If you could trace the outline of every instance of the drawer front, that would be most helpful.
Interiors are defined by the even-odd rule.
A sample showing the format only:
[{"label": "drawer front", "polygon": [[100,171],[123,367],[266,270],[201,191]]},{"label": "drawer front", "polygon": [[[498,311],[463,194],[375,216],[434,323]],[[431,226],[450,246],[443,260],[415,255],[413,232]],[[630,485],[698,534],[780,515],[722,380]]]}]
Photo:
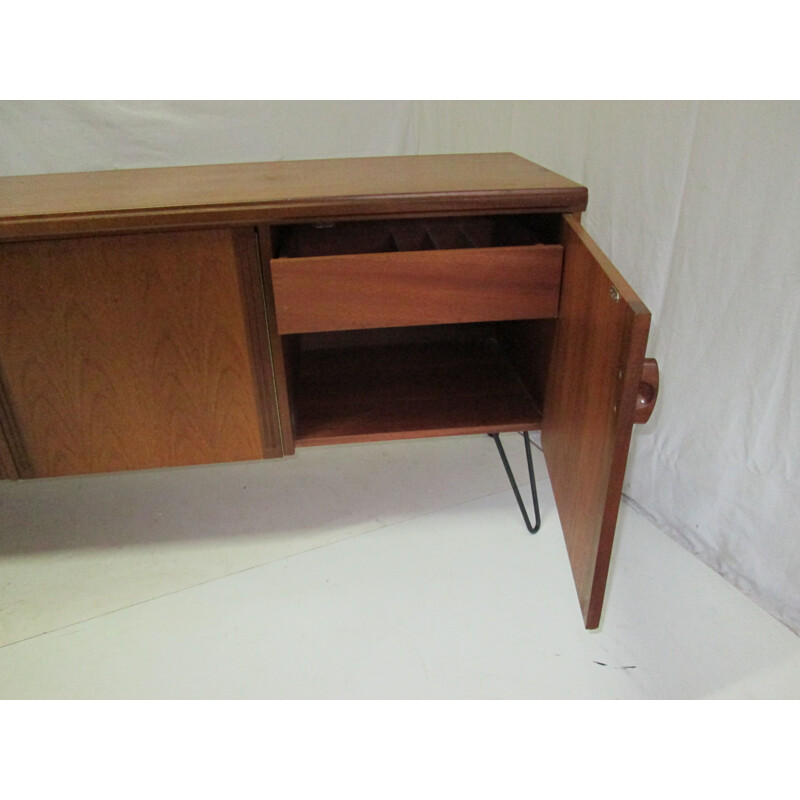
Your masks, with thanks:
[{"label": "drawer front", "polygon": [[272,274],[278,330],[280,334],[374,328],[557,317],[563,250],[562,245],[533,245],[527,246],[357,254],[273,259]]}]

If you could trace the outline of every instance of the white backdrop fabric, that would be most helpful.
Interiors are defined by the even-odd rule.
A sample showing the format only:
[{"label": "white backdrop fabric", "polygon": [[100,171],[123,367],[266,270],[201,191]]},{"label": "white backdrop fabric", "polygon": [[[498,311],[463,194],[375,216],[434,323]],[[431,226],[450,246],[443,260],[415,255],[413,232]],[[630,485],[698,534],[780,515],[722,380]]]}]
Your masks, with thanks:
[{"label": "white backdrop fabric", "polygon": [[424,153],[514,151],[588,186],[590,201],[583,223],[654,313],[648,354],[659,359],[662,392],[650,423],[635,429],[624,493],[658,525],[800,634],[800,416],[793,403],[800,400],[800,224],[800,102],[652,102],[426,101],[36,102],[0,102],[0,175],[225,162]]}]

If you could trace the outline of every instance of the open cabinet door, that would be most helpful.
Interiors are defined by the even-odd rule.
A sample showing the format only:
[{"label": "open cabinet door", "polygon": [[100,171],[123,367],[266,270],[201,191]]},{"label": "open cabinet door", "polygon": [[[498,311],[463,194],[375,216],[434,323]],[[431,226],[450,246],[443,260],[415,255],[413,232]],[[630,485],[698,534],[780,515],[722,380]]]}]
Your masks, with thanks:
[{"label": "open cabinet door", "polygon": [[565,215],[563,226],[564,262],[559,315],[556,324],[542,420],[542,445],[586,627],[591,629],[599,626],[608,570],[650,324],[650,312],[584,230],[574,215]]}]

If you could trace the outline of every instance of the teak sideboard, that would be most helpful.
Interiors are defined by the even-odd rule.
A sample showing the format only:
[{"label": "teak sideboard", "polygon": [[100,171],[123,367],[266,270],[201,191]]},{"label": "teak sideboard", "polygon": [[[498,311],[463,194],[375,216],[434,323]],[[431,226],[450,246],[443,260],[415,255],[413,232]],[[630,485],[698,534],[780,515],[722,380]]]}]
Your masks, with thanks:
[{"label": "teak sideboard", "polygon": [[301,446],[430,436],[539,430],[586,627],[598,626],[632,429],[652,412],[658,385],[657,365],[644,356],[651,314],[579,224],[588,190],[518,156],[509,153],[321,160],[147,169],[0,178],[0,477],[33,478],[281,457]]}]

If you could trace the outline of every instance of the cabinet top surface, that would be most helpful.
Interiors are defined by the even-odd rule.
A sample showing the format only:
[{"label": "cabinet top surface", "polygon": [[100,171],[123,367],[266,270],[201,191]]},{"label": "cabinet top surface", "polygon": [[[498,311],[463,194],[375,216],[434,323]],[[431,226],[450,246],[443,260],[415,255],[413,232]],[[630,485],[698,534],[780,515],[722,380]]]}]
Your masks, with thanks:
[{"label": "cabinet top surface", "polygon": [[380,157],[172,167],[5,177],[0,179],[0,239],[164,227],[376,216],[527,210],[562,212],[585,210],[587,189],[513,153]]}]

